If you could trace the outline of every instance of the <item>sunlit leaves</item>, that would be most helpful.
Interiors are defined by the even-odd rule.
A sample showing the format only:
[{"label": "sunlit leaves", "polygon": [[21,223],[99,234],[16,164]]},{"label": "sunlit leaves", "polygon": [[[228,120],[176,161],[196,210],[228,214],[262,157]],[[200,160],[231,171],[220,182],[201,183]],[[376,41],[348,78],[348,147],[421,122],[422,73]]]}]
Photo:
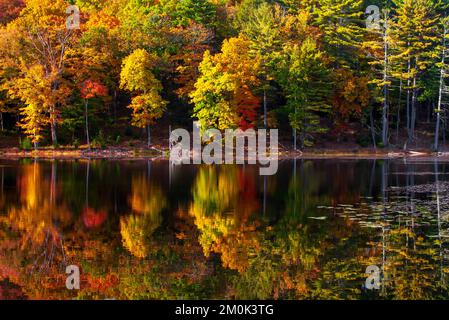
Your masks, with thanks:
[{"label": "sunlit leaves", "polygon": [[256,110],[260,105],[259,99],[252,93],[253,87],[258,84],[257,74],[260,67],[260,59],[250,57],[250,41],[242,37],[229,39],[225,41],[222,47],[222,52],[212,56],[207,50],[199,67],[201,75],[198,79],[195,85],[195,90],[191,94],[192,101],[195,105],[194,111],[200,122],[204,128],[216,128],[221,129],[241,127],[245,128],[254,126],[256,118]]},{"label": "sunlit leaves", "polygon": [[132,123],[136,126],[145,128],[148,125],[153,124],[155,120],[161,117],[167,103],[160,95],[162,88],[161,83],[157,80],[152,71],[155,58],[143,49],[137,49],[130,55],[124,59],[121,74],[121,87],[137,94],[133,98],[129,107],[133,112],[133,119]]}]

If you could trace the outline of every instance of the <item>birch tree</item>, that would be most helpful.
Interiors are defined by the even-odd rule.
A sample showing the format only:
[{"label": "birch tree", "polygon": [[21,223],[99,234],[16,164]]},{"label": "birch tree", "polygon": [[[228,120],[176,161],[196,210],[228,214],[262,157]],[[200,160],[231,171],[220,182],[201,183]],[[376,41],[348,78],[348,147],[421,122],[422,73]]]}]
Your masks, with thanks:
[{"label": "birch tree", "polygon": [[447,73],[448,67],[446,62],[449,57],[449,51],[447,46],[448,38],[448,32],[449,20],[447,17],[443,19],[442,28],[442,39],[441,54],[440,75],[439,87],[438,96],[438,102],[436,110],[435,109],[436,114],[435,137],[434,146],[434,150],[438,152],[439,150],[439,140],[440,126],[442,115],[444,102],[443,99],[444,93],[448,94],[448,89],[445,83],[445,78],[447,77]]},{"label": "birch tree", "polygon": [[390,50],[392,39],[391,41],[389,17],[389,10],[385,9],[382,12],[382,18],[376,28],[371,28],[374,38],[364,43],[373,58],[370,62],[374,69],[374,73],[381,73],[381,78],[374,79],[370,82],[382,91],[379,100],[382,104],[382,142],[384,146],[388,146],[389,142],[389,90],[391,85],[390,72]]}]

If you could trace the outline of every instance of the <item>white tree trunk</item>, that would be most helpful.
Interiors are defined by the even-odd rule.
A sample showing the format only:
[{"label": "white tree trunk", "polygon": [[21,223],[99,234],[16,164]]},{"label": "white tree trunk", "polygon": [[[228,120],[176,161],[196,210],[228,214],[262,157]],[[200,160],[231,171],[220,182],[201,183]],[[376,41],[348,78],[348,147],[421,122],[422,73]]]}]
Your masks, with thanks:
[{"label": "white tree trunk", "polygon": [[446,38],[447,30],[445,25],[443,35],[442,64],[440,70],[440,77],[439,90],[438,103],[436,113],[435,139],[434,143],[434,147],[435,151],[439,151],[439,138],[440,126],[441,116],[442,102],[442,98],[444,83],[444,70],[445,66],[446,46]]},{"label": "white tree trunk", "polygon": [[383,86],[384,96],[382,116],[382,140],[384,147],[388,146],[388,130],[389,126],[388,117],[388,82],[387,84],[388,78],[388,11],[384,11],[385,21],[384,32],[383,36],[384,54],[384,63],[383,80],[384,84]]}]

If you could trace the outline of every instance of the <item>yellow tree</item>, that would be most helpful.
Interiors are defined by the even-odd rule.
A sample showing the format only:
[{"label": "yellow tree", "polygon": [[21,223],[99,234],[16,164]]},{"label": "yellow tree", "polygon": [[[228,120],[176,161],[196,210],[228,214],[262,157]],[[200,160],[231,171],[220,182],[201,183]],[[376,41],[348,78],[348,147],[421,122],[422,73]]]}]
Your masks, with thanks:
[{"label": "yellow tree", "polygon": [[240,127],[244,129],[253,126],[257,116],[256,111],[260,104],[259,100],[252,92],[252,88],[259,84],[257,76],[259,72],[260,64],[260,58],[255,58],[250,56],[250,48],[251,42],[242,36],[236,38],[232,38],[224,41],[222,48],[222,52],[212,56],[209,51],[205,52],[203,59],[199,67],[200,72],[200,76],[195,84],[195,89],[190,95],[195,106],[194,110],[194,114],[199,120],[203,128],[216,128],[221,129]]},{"label": "yellow tree", "polygon": [[151,145],[150,127],[158,118],[162,117],[164,111],[167,103],[160,95],[163,88],[161,83],[155,76],[152,71],[154,65],[155,57],[151,55],[144,49],[137,49],[124,59],[122,66],[120,87],[136,94],[132,99],[131,104],[127,107],[132,110],[132,124],[137,127],[142,128],[147,128],[148,134],[148,146]]},{"label": "yellow tree", "polygon": [[18,124],[32,140],[36,149],[38,143],[42,138],[41,132],[51,119],[47,116],[52,107],[64,100],[69,93],[69,89],[62,82],[57,89],[53,88],[54,77],[47,76],[43,67],[37,64],[26,70],[23,77],[16,79],[14,85],[10,86],[9,91],[10,96],[22,100],[25,106],[21,108],[22,121]]},{"label": "yellow tree", "polygon": [[[60,95],[68,89],[64,85],[63,74],[67,57],[67,50],[74,42],[77,31],[66,26],[68,15],[66,11],[70,3],[63,0],[28,0],[25,7],[18,18],[12,22],[7,27],[13,34],[11,47],[15,49],[19,48],[15,62],[16,76],[9,79],[8,85],[10,90],[19,98],[26,103],[28,108],[38,108],[34,105],[34,99],[30,99],[28,93],[22,93],[22,90],[28,91],[32,88],[22,88],[20,79],[34,85],[26,79],[34,78],[38,74],[41,81],[36,82],[36,91],[41,91],[44,82],[47,88],[45,96],[39,97],[46,102],[41,106],[51,127],[51,136],[53,144],[57,145],[56,128],[61,107],[65,101],[66,94]],[[27,74],[34,71],[33,75]]]},{"label": "yellow tree", "polygon": [[15,66],[17,65],[18,57],[20,53],[20,49],[14,41],[15,34],[11,28],[0,26],[0,131],[4,131],[3,117],[4,113],[17,113],[17,103],[11,99],[7,92],[8,88],[7,84],[9,79],[17,73]]}]

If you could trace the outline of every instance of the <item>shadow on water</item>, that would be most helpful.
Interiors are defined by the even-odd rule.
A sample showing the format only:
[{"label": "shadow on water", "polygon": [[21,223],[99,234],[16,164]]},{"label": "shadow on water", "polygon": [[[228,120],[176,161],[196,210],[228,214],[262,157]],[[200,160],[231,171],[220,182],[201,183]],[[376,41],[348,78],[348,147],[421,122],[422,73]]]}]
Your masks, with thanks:
[{"label": "shadow on water", "polygon": [[[281,161],[277,175],[266,177],[260,176],[257,166],[174,166],[165,161],[30,161],[0,161],[0,299],[20,298],[45,299],[207,299],[448,299],[449,164],[432,160],[302,160]],[[66,289],[65,267],[76,264],[81,270],[81,289],[76,291]],[[380,270],[380,287],[377,291],[366,288],[367,266],[377,266]]]}]

